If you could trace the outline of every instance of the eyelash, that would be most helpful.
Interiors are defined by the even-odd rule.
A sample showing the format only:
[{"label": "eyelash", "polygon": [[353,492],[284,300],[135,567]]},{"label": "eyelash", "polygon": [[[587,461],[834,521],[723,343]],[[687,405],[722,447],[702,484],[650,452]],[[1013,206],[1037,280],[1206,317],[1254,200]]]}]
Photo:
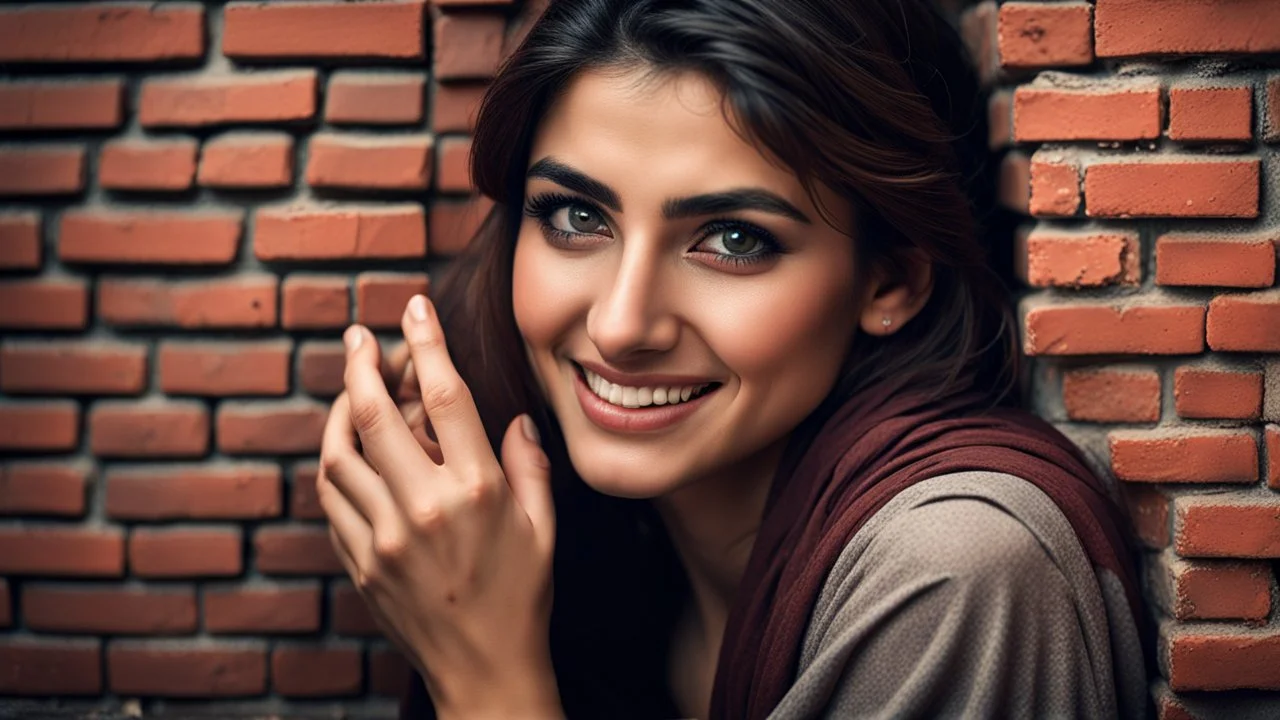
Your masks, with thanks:
[{"label": "eyelash", "polygon": [[[755,224],[735,219],[714,219],[705,224],[700,230],[700,243],[719,233],[735,230],[742,230],[757,238],[765,245],[765,249],[752,255],[730,255],[719,253],[707,253],[716,257],[715,263],[738,268],[750,266],[769,260],[785,252],[782,245],[770,232]],[[551,225],[550,218],[554,213],[569,205],[579,205],[589,208],[602,218],[606,215],[594,204],[577,197],[559,193],[546,193],[530,197],[524,208],[524,214],[538,221],[544,233],[563,242],[572,242],[576,237],[588,234],[564,231]]]}]

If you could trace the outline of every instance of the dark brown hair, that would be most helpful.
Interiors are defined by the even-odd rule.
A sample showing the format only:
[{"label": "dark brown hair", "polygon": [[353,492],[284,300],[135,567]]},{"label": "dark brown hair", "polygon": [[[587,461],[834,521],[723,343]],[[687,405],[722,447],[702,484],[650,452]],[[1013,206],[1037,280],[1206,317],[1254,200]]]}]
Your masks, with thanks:
[{"label": "dark brown hair", "polygon": [[646,502],[607,498],[589,489],[574,474],[557,426],[542,402],[511,310],[512,263],[532,139],[546,110],[577,74],[604,66],[637,66],[654,72],[695,71],[713,80],[723,92],[728,117],[742,136],[792,169],[807,187],[828,186],[854,205],[857,266],[901,274],[910,263],[929,262],[934,286],[926,308],[894,335],[857,342],[825,407],[870,386],[886,383],[928,389],[940,396],[974,384],[1001,398],[1009,388],[1016,351],[1007,292],[990,264],[981,224],[991,206],[983,102],[957,33],[925,0],[554,0],[494,81],[482,104],[473,144],[472,172],[480,191],[497,201],[476,236],[437,284],[436,298],[454,358],[476,399],[495,447],[510,418],[528,411],[539,425],[554,468],[558,522],[552,649],[562,696],[570,717],[643,717],[675,712],[666,695],[666,641],[683,591],[683,574]]}]

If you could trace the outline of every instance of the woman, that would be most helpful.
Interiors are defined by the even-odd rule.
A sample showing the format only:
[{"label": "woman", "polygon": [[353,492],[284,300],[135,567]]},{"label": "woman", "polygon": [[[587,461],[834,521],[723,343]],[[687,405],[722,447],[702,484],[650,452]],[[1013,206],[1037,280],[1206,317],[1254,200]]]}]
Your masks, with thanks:
[{"label": "woman", "polygon": [[977,95],[956,37],[923,0],[562,0],[552,4],[489,90],[475,134],[473,174],[495,208],[430,302],[414,297],[402,322],[413,370],[405,380],[405,419],[383,385],[377,342],[360,326],[348,330],[347,390],[330,414],[318,484],[338,553],[380,624],[425,678],[402,712],[450,717],[704,717],[1141,715],[1145,691],[1137,639],[1138,595],[1115,507],[1068,441],[1036,418],[1008,407],[1015,347],[1007,299],[989,267],[977,218],[990,197],[979,169],[985,140]]}]

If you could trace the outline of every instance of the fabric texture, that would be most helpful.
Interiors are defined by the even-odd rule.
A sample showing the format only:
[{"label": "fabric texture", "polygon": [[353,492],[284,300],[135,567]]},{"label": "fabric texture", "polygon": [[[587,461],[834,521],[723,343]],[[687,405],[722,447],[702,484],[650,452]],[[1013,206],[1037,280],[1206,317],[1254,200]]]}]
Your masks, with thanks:
[{"label": "fabric texture", "polygon": [[829,717],[1008,717],[1143,717],[1146,701],[1145,668],[1136,630],[1122,587],[1110,572],[1092,565],[1065,516],[1043,492],[1021,478],[993,473],[967,472],[933,478],[904,490],[874,515],[848,542],[823,586],[803,640],[796,679],[769,715],[770,720]]},{"label": "fabric texture", "polygon": [[1048,424],[1027,412],[1009,408],[985,408],[986,398],[976,393],[961,393],[939,400],[906,391],[896,393],[872,388],[849,399],[820,417],[817,432],[802,427],[777,473],[759,533],[725,631],[712,697],[711,718],[760,719],[772,712],[797,679],[804,638],[826,580],[856,532],[900,492],[930,478],[966,471],[984,471],[1017,476],[1039,488],[1062,512],[1091,562],[1119,579],[1136,626],[1140,601],[1120,513],[1102,482],[1088,468],[1076,447]]}]

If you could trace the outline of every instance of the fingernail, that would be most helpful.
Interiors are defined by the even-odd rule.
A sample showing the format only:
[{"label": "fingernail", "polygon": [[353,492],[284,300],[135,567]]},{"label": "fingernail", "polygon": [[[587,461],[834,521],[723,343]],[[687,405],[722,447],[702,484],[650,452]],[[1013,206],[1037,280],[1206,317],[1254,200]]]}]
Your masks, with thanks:
[{"label": "fingernail", "polygon": [[411,298],[408,305],[410,313],[414,320],[421,322],[427,320],[427,307],[425,297],[421,295],[416,295]]},{"label": "fingernail", "polygon": [[527,439],[536,444],[540,444],[540,437],[536,426],[529,415],[525,414],[521,416],[523,431]]},{"label": "fingernail", "polygon": [[361,346],[363,339],[363,334],[358,326],[353,325],[346,330],[343,337],[349,352],[353,352]]}]

